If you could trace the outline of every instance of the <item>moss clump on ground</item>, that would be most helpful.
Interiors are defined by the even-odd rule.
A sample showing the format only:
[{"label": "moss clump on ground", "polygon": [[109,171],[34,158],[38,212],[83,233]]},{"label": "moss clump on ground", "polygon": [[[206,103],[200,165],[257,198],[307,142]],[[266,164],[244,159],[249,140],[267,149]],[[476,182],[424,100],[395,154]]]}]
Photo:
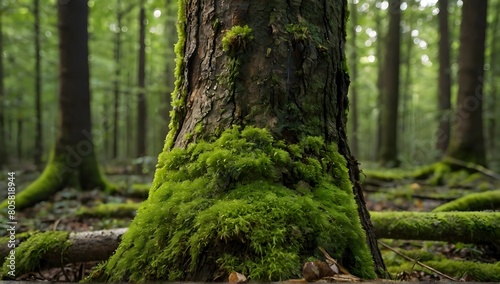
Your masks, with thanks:
[{"label": "moss clump on ground", "polygon": [[474,193],[467,195],[463,197],[450,202],[444,204],[434,209],[433,212],[438,212],[461,211],[472,211],[491,210],[495,210],[500,208],[500,190],[495,190],[479,193]]},{"label": "moss clump on ground", "polygon": [[[19,245],[15,250],[15,275],[19,276],[28,272],[34,271],[41,266],[43,266],[45,256],[47,252],[61,251],[61,257],[63,257],[62,253],[69,245],[68,241],[69,232],[45,232],[35,234],[27,240]],[[8,273],[12,270],[9,268],[10,261],[7,257],[3,264],[0,275],[0,279],[6,279],[10,278]]]},{"label": "moss clump on ground", "polygon": [[233,270],[246,274],[251,280],[273,281],[299,277],[302,264],[307,258],[323,256],[317,249],[320,245],[354,274],[363,278],[371,279],[375,277],[373,262],[360,223],[344,158],[338,152],[335,144],[327,144],[319,137],[308,137],[293,145],[286,145],[280,141],[275,141],[268,131],[251,127],[241,130],[236,127],[226,131],[215,141],[192,144],[186,149],[174,149],[161,154],[148,200],[143,203],[115,255],[109,259],[107,264],[94,273],[94,281],[139,281],[156,280],[181,281],[204,281],[219,280]]}]

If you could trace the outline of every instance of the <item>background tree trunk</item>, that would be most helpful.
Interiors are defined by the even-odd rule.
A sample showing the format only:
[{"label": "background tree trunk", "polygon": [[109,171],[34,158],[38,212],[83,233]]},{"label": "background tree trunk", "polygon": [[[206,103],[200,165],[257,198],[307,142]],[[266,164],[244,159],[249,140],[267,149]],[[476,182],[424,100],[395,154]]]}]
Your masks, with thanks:
[{"label": "background tree trunk", "polygon": [[114,54],[114,60],[115,68],[113,84],[114,99],[113,120],[113,139],[112,154],[112,158],[116,159],[118,157],[119,141],[119,123],[118,125],[119,118],[120,96],[120,82],[121,68],[120,61],[121,39],[122,18],[124,14],[121,8],[121,2],[122,1],[118,0],[117,5],[117,19],[116,17],[118,30],[115,31]]},{"label": "background tree trunk", "polygon": [[442,154],[446,153],[448,146],[451,133],[450,130],[451,93],[450,57],[449,29],[448,26],[448,0],[438,0],[439,10],[438,18],[439,22],[439,33],[440,37],[439,42],[439,64],[438,99],[438,118],[439,124],[436,138],[437,148]]},{"label": "background tree trunk", "polygon": [[496,12],[490,29],[491,38],[490,39],[490,60],[489,64],[491,69],[489,78],[490,90],[490,96],[487,101],[489,102],[488,124],[487,131],[488,135],[487,152],[490,154],[489,167],[496,171],[500,171],[500,152],[497,150],[500,145],[496,139],[500,134],[498,127],[500,120],[499,114],[500,110],[500,103],[498,102],[499,94],[498,96],[500,82],[496,79],[500,77],[500,58],[499,54],[500,50],[500,43],[499,45],[500,37],[500,1],[496,2],[495,9]]},{"label": "background tree trunk", "polygon": [[136,157],[142,157],[146,155],[147,127],[146,97],[145,90],[145,68],[146,63],[145,42],[146,16],[143,0],[141,0],[139,15],[139,23],[140,27],[139,36],[139,52],[138,75],[138,87],[139,89],[137,99],[137,150]]},{"label": "background tree trunk", "polygon": [[40,40],[40,21],[39,0],[34,0],[34,15],[35,21],[34,25],[35,43],[35,130],[34,153],[34,162],[36,166],[40,168],[42,165],[43,145],[42,122],[41,98],[42,94],[41,75],[41,58],[40,53],[41,49]]},{"label": "background tree trunk", "polygon": [[460,46],[458,60],[459,69],[458,73],[459,85],[455,118],[453,126],[453,130],[447,155],[460,160],[472,162],[482,165],[486,164],[484,139],[483,134],[483,121],[482,112],[484,75],[485,39],[487,20],[487,0],[480,0],[476,1],[464,1],[462,9],[462,20],[460,30]]},{"label": "background tree trunk", "polygon": [[[88,16],[88,8],[87,1],[67,1],[59,0],[58,5],[59,59],[59,80],[58,103],[59,112],[58,129],[55,146],[48,163],[40,177],[16,196],[16,208],[20,210],[52,196],[54,192],[58,191],[68,184],[85,189],[91,189],[96,187],[105,188],[109,186],[102,176],[96,160],[91,131],[90,96],[89,81],[88,48],[88,34],[87,30]],[[6,199],[0,206],[1,209],[7,205]]]},{"label": "background tree trunk", "polygon": [[[4,102],[5,98],[4,87],[4,83],[3,60],[3,56],[0,56],[0,168],[8,162],[6,144],[7,146],[7,135],[5,121]],[[4,11],[0,9],[0,54],[3,54],[4,47],[3,46],[3,15]]]},{"label": "background tree trunk", "polygon": [[385,62],[384,66],[382,102],[381,115],[381,146],[379,154],[379,160],[382,165],[388,167],[395,167],[399,166],[397,136],[399,91],[400,59],[400,25],[401,17],[400,0],[389,1],[389,29],[387,35],[387,40],[386,53],[384,58]]},{"label": "background tree trunk", "polygon": [[356,80],[358,80],[357,68],[358,60],[356,43],[357,9],[357,5],[353,1],[350,6],[350,16],[351,34],[351,38],[350,65],[350,76],[355,81],[351,83],[349,91],[350,91],[350,103],[349,110],[351,122],[352,131],[352,135],[349,140],[350,142],[352,152],[359,157],[360,154],[358,144],[358,96],[357,91]]}]

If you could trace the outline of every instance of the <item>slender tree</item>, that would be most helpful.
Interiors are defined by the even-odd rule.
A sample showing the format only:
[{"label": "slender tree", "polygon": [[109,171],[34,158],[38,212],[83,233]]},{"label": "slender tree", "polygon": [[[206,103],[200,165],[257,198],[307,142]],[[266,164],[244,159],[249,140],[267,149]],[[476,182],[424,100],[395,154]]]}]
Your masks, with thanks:
[{"label": "slender tree", "polygon": [[383,90],[382,96],[381,119],[381,142],[379,156],[379,161],[383,166],[390,167],[396,167],[399,165],[397,136],[399,93],[400,59],[400,25],[401,17],[400,0],[391,0],[389,3],[389,26],[387,36],[387,42],[384,59]]},{"label": "slender tree", "polygon": [[375,147],[372,152],[375,154],[371,158],[376,161],[379,157],[379,151],[381,147],[382,139],[382,116],[381,112],[383,105],[383,79],[384,59],[383,61],[384,40],[382,28],[382,20],[380,8],[374,7],[375,19],[375,28],[377,33],[376,52],[377,74],[377,79],[376,83],[377,91],[377,104],[379,111],[376,122],[375,131],[376,143],[374,143]]},{"label": "slender tree", "polygon": [[448,16],[448,0],[438,0],[439,10],[438,18],[439,22],[439,33],[440,37],[439,42],[439,68],[438,91],[438,117],[439,123],[436,140],[436,147],[440,152],[445,153],[448,147],[450,136],[450,122],[451,100],[451,85],[450,62],[450,46],[449,39]]},{"label": "slender tree", "polygon": [[7,163],[8,159],[7,158],[7,152],[6,145],[7,145],[5,120],[4,103],[5,99],[4,88],[4,84],[3,61],[3,20],[4,10],[0,8],[0,168]]},{"label": "slender tree", "polygon": [[487,19],[487,0],[480,0],[476,1],[468,0],[464,0],[462,10],[462,20],[460,28],[460,46],[458,58],[459,71],[458,72],[459,86],[453,131],[447,153],[449,157],[482,165],[486,165],[485,147],[483,133],[483,93],[485,46]]},{"label": "slender tree", "polygon": [[413,7],[416,5],[415,0],[406,0],[407,6],[406,12],[407,18],[406,28],[408,28],[408,32],[404,34],[404,44],[405,48],[403,53],[401,56],[401,65],[404,66],[404,72],[401,77],[400,100],[398,112],[400,120],[398,132],[399,134],[399,152],[405,153],[409,153],[413,152],[414,144],[411,138],[407,139],[412,131],[411,127],[413,126],[409,121],[411,105],[408,102],[412,94],[412,67],[411,61],[414,57],[413,53],[414,41],[411,33],[413,29],[414,16]]},{"label": "slender tree", "polygon": [[121,5],[121,1],[119,0],[117,2],[116,14],[117,26],[117,30],[115,31],[114,48],[114,61],[115,67],[113,87],[114,97],[113,122],[113,136],[112,157],[116,159],[118,157],[119,141],[119,123],[118,125],[119,118],[120,96],[120,84],[121,66],[120,62],[121,60],[120,56],[121,46],[121,37],[122,19],[124,15],[122,11]]},{"label": "slender tree", "polygon": [[496,1],[494,18],[490,26],[490,32],[491,36],[490,41],[490,54],[489,63],[491,67],[490,80],[489,79],[490,87],[489,109],[488,128],[488,145],[487,149],[490,154],[491,163],[496,165],[496,170],[500,170],[500,153],[496,149],[500,145],[496,139],[500,133],[497,126],[500,124],[498,113],[500,112],[500,103],[498,102],[499,94],[499,82],[495,79],[500,77],[500,58],[499,54],[500,50],[500,43],[499,45],[500,35],[499,31],[500,29],[500,1]]},{"label": "slender tree", "polygon": [[34,0],[34,18],[35,52],[35,130],[34,153],[34,161],[38,168],[42,166],[43,143],[42,126],[42,118],[41,99],[42,95],[41,74],[41,58],[40,53],[41,49],[40,36],[40,13],[39,8],[40,4],[40,0]]},{"label": "slender tree", "polygon": [[146,17],[144,4],[144,0],[141,0],[140,4],[139,15],[139,52],[138,75],[138,86],[139,90],[137,98],[137,149],[136,156],[141,157],[146,155],[147,127],[147,118],[145,86],[145,82],[146,54],[145,50],[146,46],[145,40],[146,30]]},{"label": "slender tree", "polygon": [[[59,110],[58,131],[56,142],[48,163],[40,177],[16,196],[16,208],[21,209],[32,205],[37,202],[50,198],[54,193],[68,185],[89,189],[97,187],[104,188],[109,186],[102,176],[97,163],[94,146],[92,142],[91,125],[88,50],[88,34],[87,30],[88,16],[88,8],[87,1],[76,1],[58,0],[59,66],[58,106]],[[0,207],[4,207],[8,204],[4,200]]]},{"label": "slender tree", "polygon": [[370,248],[379,252],[358,182],[359,170],[349,150],[346,134],[347,89],[349,84],[344,53],[347,12],[347,1],[312,0],[307,2],[279,0],[272,1],[220,0],[209,2],[189,0],[180,2],[177,51],[176,88],[173,94],[173,113],[171,125],[159,162],[148,200],[143,204],[116,252],[94,275],[95,279],[111,281],[143,281],[156,279],[205,281],[224,280],[230,271],[239,271],[253,280],[278,280],[298,277],[303,262],[309,257],[322,255],[318,247],[322,247],[354,274],[366,278],[375,278],[375,266],[384,272],[382,258],[370,256]]},{"label": "slender tree", "polygon": [[[351,82],[350,91],[350,114],[352,129],[352,137],[350,138],[352,151],[354,154],[359,156],[358,137],[358,97],[357,90],[356,81]],[[351,35],[350,40],[351,38],[350,65],[350,75],[354,80],[358,80],[357,59],[356,37],[357,16],[357,4],[352,0],[350,7],[350,13]]]},{"label": "slender tree", "polygon": [[22,112],[23,106],[23,96],[19,95],[16,100],[16,105],[18,110],[16,114],[16,124],[17,126],[16,131],[16,146],[17,158],[20,162],[23,158],[23,137],[24,119],[23,110]]}]

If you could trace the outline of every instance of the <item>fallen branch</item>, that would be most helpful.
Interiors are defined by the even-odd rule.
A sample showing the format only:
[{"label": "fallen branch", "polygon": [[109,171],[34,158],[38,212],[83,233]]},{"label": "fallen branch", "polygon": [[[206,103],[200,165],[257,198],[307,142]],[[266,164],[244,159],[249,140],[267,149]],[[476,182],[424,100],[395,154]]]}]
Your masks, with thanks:
[{"label": "fallen branch", "polygon": [[[56,232],[52,231],[34,234],[16,248],[16,267],[15,265],[16,275],[21,275],[25,273],[33,271],[40,267],[58,267],[70,263],[74,263],[106,260],[111,256],[118,246],[121,240],[122,235],[127,231],[127,227],[118,229],[72,233],[70,234],[58,231]],[[9,265],[10,262],[8,258],[10,251],[9,249],[6,255],[1,255],[5,261],[0,272],[0,277],[3,279],[8,277]]]},{"label": "fallen branch", "polygon": [[496,244],[500,239],[500,213],[492,212],[440,212],[436,213],[414,212],[371,212],[371,218],[377,238],[417,240],[427,240],[472,243],[485,243]]},{"label": "fallen branch", "polygon": [[500,174],[497,173],[480,165],[472,163],[470,163],[457,159],[451,157],[447,157],[446,156],[445,161],[451,164],[471,170],[479,172],[485,175],[486,176],[493,178],[497,180],[500,180]]},{"label": "fallen branch", "polygon": [[399,255],[407,260],[412,261],[410,262],[415,263],[435,273],[443,277],[452,281],[458,281],[458,280],[443,273],[415,259],[409,257],[403,254],[391,247],[384,243],[380,241],[378,241],[379,244]]}]

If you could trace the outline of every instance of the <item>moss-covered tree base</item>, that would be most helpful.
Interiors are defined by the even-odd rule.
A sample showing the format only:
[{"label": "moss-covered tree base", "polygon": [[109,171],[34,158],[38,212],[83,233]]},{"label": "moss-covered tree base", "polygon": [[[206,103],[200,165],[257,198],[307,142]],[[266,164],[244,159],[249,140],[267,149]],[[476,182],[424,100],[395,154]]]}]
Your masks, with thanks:
[{"label": "moss-covered tree base", "polygon": [[[72,186],[85,189],[94,188],[99,188],[107,190],[113,187],[107,182],[100,171],[97,162],[93,153],[86,156],[79,156],[75,153],[76,156],[71,156],[67,153],[57,155],[53,154],[41,175],[24,190],[16,194],[15,205],[17,210],[21,210],[28,207],[32,206],[37,203],[49,199],[56,192],[62,189],[66,186]],[[7,199],[0,204],[0,208],[6,208],[8,204]]]},{"label": "moss-covered tree base", "polygon": [[94,273],[90,280],[103,281],[144,281],[148,280],[189,281],[202,281],[223,280],[228,273],[235,271],[245,274],[251,280],[281,280],[300,277],[302,263],[308,259],[322,257],[317,246],[322,246],[354,275],[370,279],[375,277],[374,266],[360,223],[344,158],[339,154],[334,144],[325,144],[321,138],[307,137],[297,144],[289,145],[274,140],[267,131],[250,127],[241,131],[236,127],[226,131],[215,141],[192,144],[186,149],[174,149],[160,154],[158,167],[148,200],[142,204],[133,222],[114,256]]}]

